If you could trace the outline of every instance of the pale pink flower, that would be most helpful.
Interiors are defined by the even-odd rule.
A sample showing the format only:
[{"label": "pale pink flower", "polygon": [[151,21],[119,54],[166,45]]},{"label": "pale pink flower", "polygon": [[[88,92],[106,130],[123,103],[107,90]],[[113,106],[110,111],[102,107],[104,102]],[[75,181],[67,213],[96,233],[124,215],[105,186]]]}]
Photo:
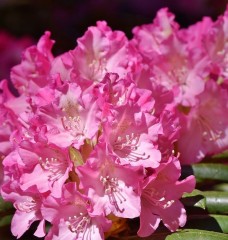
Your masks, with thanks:
[{"label": "pale pink flower", "polygon": [[36,231],[35,231],[34,235],[38,237],[43,237],[46,235],[45,230],[45,222],[42,217],[40,209],[42,202],[42,196],[37,195],[37,193],[31,193],[23,191],[16,199],[14,203],[14,207],[16,208],[16,211],[13,217],[11,224],[11,230],[14,236],[18,237],[19,238],[30,228],[31,224],[35,221],[40,221]]},{"label": "pale pink flower", "polygon": [[206,87],[204,92],[198,96],[198,103],[196,106],[191,108],[188,114],[182,115],[181,130],[180,137],[178,140],[178,151],[180,151],[180,158],[182,163],[189,164],[200,161],[204,156],[218,153],[228,148],[228,104],[227,106],[228,99],[228,95],[226,90],[221,88],[221,87],[211,80],[207,82]]},{"label": "pale pink flower", "polygon": [[[195,104],[195,97],[203,91],[206,78],[208,75],[208,71],[207,66],[209,63],[207,56],[203,57],[199,54],[195,54],[187,49],[187,45],[178,35],[179,26],[174,21],[174,15],[168,12],[167,9],[161,9],[158,13],[153,23],[134,28],[133,32],[134,36],[133,42],[139,50],[144,59],[144,64],[148,64],[151,69],[155,81],[164,86],[169,90],[173,91],[175,97],[174,100],[176,104],[181,104],[185,106],[190,106]],[[201,51],[201,49],[197,49],[197,51]]]}]

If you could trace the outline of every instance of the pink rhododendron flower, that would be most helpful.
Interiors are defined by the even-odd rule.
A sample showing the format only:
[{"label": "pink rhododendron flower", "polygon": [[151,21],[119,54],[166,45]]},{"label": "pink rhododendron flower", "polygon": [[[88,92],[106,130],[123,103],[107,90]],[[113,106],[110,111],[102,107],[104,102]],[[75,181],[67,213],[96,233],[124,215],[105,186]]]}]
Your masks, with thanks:
[{"label": "pink rhododendron flower", "polygon": [[61,149],[53,145],[49,145],[43,144],[38,142],[34,144],[30,142],[24,141],[20,143],[18,150],[23,162],[26,167],[20,179],[22,191],[34,186],[36,186],[39,192],[43,193],[51,191],[54,196],[59,196],[61,193],[62,187],[68,177],[69,172],[72,168],[72,164],[73,165],[68,156],[68,151],[65,149]]},{"label": "pink rhododendron flower", "polygon": [[[178,148],[180,152],[181,156],[181,161],[186,164],[189,164],[193,162],[197,162],[207,155],[218,153],[228,148],[228,104],[227,106],[228,96],[227,91],[223,89],[213,81],[208,81],[205,90],[202,94],[198,96],[198,103],[195,107],[191,109],[187,115],[183,115],[182,128],[179,140],[178,141]],[[189,141],[189,139],[194,139],[194,141]]]},{"label": "pink rhododendron flower", "polygon": [[102,21],[98,21],[96,27],[90,27],[82,38],[78,39],[78,45],[74,50],[69,53],[73,63],[73,70],[77,76],[85,80],[96,82],[101,82],[107,72],[114,72],[123,77],[127,74],[127,70],[128,66],[127,60],[131,57],[128,52],[127,45],[128,45],[128,41],[124,33],[120,31],[113,31],[108,27],[106,22]]},{"label": "pink rhododendron flower", "polygon": [[[207,75],[207,65],[209,61],[206,57],[202,58],[202,56],[198,57],[200,55],[188,50],[187,45],[178,35],[179,26],[174,21],[174,16],[165,9],[161,9],[158,13],[153,23],[139,27],[137,27],[133,30],[134,36],[133,42],[142,54],[146,65],[147,63],[154,73],[155,79],[168,89],[172,90],[175,95],[175,102],[187,106],[195,104],[195,97],[204,90],[205,79]],[[199,48],[197,51],[201,51]]]},{"label": "pink rhododendron flower", "polygon": [[175,158],[171,158],[168,162],[160,165],[159,169],[157,169],[155,174],[151,176],[144,182],[142,191],[141,200],[141,205],[142,209],[140,217],[140,228],[138,232],[138,236],[144,237],[148,236],[155,231],[159,224],[162,219],[164,225],[172,231],[176,231],[179,226],[184,226],[186,219],[186,213],[182,204],[178,199],[182,196],[184,192],[191,192],[195,185],[195,180],[193,176],[191,176],[184,180],[178,181],[180,174],[180,166],[179,161]]},{"label": "pink rhododendron flower", "polygon": [[108,230],[112,224],[104,216],[103,214],[97,215],[93,213],[93,207],[88,202],[88,198],[80,193],[77,189],[76,184],[72,183],[67,183],[62,190],[62,194],[60,198],[56,198],[49,196],[44,202],[44,206],[42,207],[42,211],[45,218],[47,220],[53,224],[45,240],[52,239],[67,239],[71,240],[80,239],[84,240],[87,239],[104,239],[104,235],[103,232]]},{"label": "pink rhododendron flower", "polygon": [[138,194],[137,195],[139,182],[142,177],[142,171],[136,167],[135,169],[128,165],[124,166],[118,165],[115,161],[115,156],[107,155],[105,144],[98,144],[85,165],[77,168],[77,172],[80,178],[81,182],[81,187],[88,195],[91,199],[94,204],[94,210],[100,212],[102,208],[106,215],[112,213],[117,216],[127,218],[133,218],[139,216],[140,212],[140,198]]},{"label": "pink rhododendron flower", "polygon": [[30,93],[34,93],[38,88],[46,85],[48,81],[48,74],[50,70],[53,57],[51,51],[52,46],[54,42],[50,38],[50,32],[46,32],[41,38],[36,46],[31,46],[24,52],[22,62],[18,65],[13,68],[11,74],[11,79],[13,83],[17,89],[20,93],[26,92]]},{"label": "pink rhododendron flower", "polygon": [[152,167],[154,168],[158,166],[161,158],[160,151],[155,148],[152,142],[153,135],[157,135],[159,131],[159,124],[156,124],[156,119],[148,113],[142,113],[139,106],[126,104],[120,107],[114,109],[114,119],[111,123],[107,122],[105,126],[105,136],[106,140],[109,144],[110,149],[119,159],[121,164],[129,164],[133,166],[137,166]]},{"label": "pink rhododendron flower", "polygon": [[97,103],[90,94],[84,94],[82,97],[81,88],[73,83],[64,85],[53,97],[53,100],[49,104],[38,107],[35,115],[30,119],[34,126],[39,131],[40,126],[46,126],[46,131],[45,136],[49,142],[53,143],[62,147],[68,147],[72,144],[77,148],[81,146],[86,138],[91,139],[96,135],[99,129],[99,111]]}]

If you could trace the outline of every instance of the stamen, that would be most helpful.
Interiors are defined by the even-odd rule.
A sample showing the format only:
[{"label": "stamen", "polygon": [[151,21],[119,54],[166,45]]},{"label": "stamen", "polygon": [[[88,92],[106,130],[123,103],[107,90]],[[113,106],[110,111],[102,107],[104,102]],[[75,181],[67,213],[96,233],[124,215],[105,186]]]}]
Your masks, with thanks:
[{"label": "stamen", "polygon": [[216,141],[220,138],[221,138],[222,133],[223,132],[216,129],[212,127],[208,120],[201,115],[198,117],[198,121],[200,124],[200,126],[202,130],[203,134],[203,138],[206,142],[206,140],[212,141]]},{"label": "stamen", "polygon": [[77,236],[77,238],[80,233],[86,234],[84,233],[89,229],[91,224],[91,220],[88,214],[85,214],[81,212],[77,216],[75,215],[72,217],[68,217],[68,221],[67,219],[66,223],[70,231],[76,233]]},{"label": "stamen", "polygon": [[115,207],[117,211],[123,212],[124,210],[124,208],[121,209],[119,205],[119,204],[123,204],[122,203],[127,200],[126,199],[122,193],[122,189],[119,187],[118,180],[117,178],[110,178],[110,176],[106,176],[106,177],[101,176],[100,179],[100,180],[103,184],[105,190],[105,194],[108,195],[110,203]]},{"label": "stamen", "polygon": [[15,207],[20,211],[28,213],[32,211],[36,210],[37,206],[37,204],[35,200],[31,197],[28,197],[24,200],[26,201],[20,202],[15,204]]},{"label": "stamen", "polygon": [[144,152],[142,153],[138,152],[139,148],[139,136],[133,133],[131,135],[127,135],[124,137],[118,136],[113,146],[114,151],[119,151],[123,157],[127,159],[129,161],[135,162],[141,160],[146,160],[150,158],[150,155],[148,155]]},{"label": "stamen", "polygon": [[143,194],[142,196],[149,202],[153,205],[156,206],[161,207],[159,208],[165,209],[171,206],[175,201],[173,200],[169,200],[167,201],[165,197],[165,191],[161,192],[158,192],[156,189],[152,188],[146,188],[148,189],[144,189]]},{"label": "stamen", "polygon": [[58,180],[59,179],[64,175],[67,168],[67,162],[53,157],[50,158],[46,157],[45,160],[41,157],[39,157],[39,162],[43,169],[49,172],[48,179],[48,180],[53,182]]},{"label": "stamen", "polygon": [[62,124],[65,130],[70,132],[73,135],[79,134],[77,133],[80,132],[81,128],[80,122],[81,124],[81,120],[80,116],[73,116],[73,117],[71,116],[67,117],[65,116],[61,118]]}]

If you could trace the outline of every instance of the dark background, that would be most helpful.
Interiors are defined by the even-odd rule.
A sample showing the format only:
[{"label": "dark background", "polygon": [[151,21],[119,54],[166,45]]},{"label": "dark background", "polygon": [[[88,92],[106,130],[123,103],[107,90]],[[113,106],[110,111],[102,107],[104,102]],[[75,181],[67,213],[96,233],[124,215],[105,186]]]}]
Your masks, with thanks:
[{"label": "dark background", "polygon": [[203,16],[207,15],[215,19],[224,12],[228,0],[80,0],[0,0],[0,29],[3,29],[17,37],[21,37],[27,35],[32,36],[36,42],[46,29],[52,31],[52,38],[56,40],[54,51],[57,54],[64,52],[75,47],[75,42],[78,37],[82,36],[88,26],[95,25],[97,20],[106,20],[111,28],[117,30],[121,30],[125,32],[130,39],[131,37],[131,31],[134,26],[152,22],[153,18],[158,10],[163,7],[168,7],[176,16],[176,20],[182,27],[186,27],[202,19]]}]

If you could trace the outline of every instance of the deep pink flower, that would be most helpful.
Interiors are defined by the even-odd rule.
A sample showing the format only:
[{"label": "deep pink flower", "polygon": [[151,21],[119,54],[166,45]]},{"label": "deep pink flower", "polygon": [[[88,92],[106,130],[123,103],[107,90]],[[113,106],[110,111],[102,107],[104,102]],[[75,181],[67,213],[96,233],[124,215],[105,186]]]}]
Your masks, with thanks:
[{"label": "deep pink flower", "polygon": [[36,187],[31,188],[26,190],[26,191],[21,189],[20,178],[23,173],[25,166],[17,151],[13,151],[3,160],[4,170],[4,182],[1,188],[1,195],[5,200],[13,203],[16,210],[12,220],[11,226],[11,230],[14,236],[19,238],[30,228],[31,224],[35,221],[40,221],[40,222],[34,235],[41,237],[45,236],[44,220],[41,213],[40,209],[43,199],[47,196],[44,194],[40,194]]},{"label": "deep pink flower", "polygon": [[143,113],[139,106],[127,103],[125,105],[115,108],[114,120],[111,123],[107,122],[104,127],[104,137],[112,154],[116,155],[120,164],[129,164],[133,166],[137,166],[150,167],[156,168],[158,166],[161,159],[160,151],[156,149],[151,139],[159,134],[160,125],[156,122],[156,118],[148,113]]},{"label": "deep pink flower", "polygon": [[46,129],[44,134],[49,142],[57,145],[61,147],[69,147],[72,143],[77,149],[83,144],[85,139],[91,139],[95,137],[99,129],[100,120],[98,104],[91,94],[83,94],[82,96],[81,88],[72,82],[71,84],[66,84],[57,92],[56,97],[53,101],[46,105],[40,106],[37,110],[35,114],[30,121],[31,123],[36,129],[37,134],[39,135],[39,130],[41,126],[45,127]]},{"label": "deep pink flower", "polygon": [[[153,23],[133,28],[133,38],[130,42],[123,32],[111,30],[104,21],[99,21],[96,26],[89,27],[84,36],[78,39],[76,48],[57,57],[52,56],[51,50],[54,41],[50,39],[50,33],[46,32],[35,46],[28,48],[25,52],[21,63],[12,69],[11,79],[20,94],[17,98],[9,92],[5,79],[0,86],[0,121],[4,124],[0,125],[0,158],[3,159],[4,176],[0,176],[1,194],[4,199],[13,203],[16,210],[12,223],[12,233],[19,238],[31,225],[34,221],[40,221],[35,235],[41,237],[45,236],[44,225],[46,220],[52,225],[45,239],[50,240],[57,239],[75,240],[104,239],[104,232],[110,228],[109,214],[128,219],[140,217],[139,236],[148,236],[155,231],[161,221],[170,231],[175,231],[186,223],[186,212],[180,200],[184,192],[192,192],[196,181],[193,176],[180,180],[180,169],[179,157],[184,165],[198,161],[207,155],[218,153],[228,148],[227,61],[228,11],[214,23],[209,17],[187,29],[180,29],[172,14],[166,9],[160,9]],[[196,37],[193,32],[198,32]]]},{"label": "deep pink flower", "polygon": [[117,68],[121,69],[121,61],[126,54],[126,49],[127,39],[123,32],[117,31],[113,32],[107,25],[106,22],[101,22],[101,21],[97,23],[97,27],[90,27],[83,37],[78,40],[78,46],[72,54],[74,58],[74,63],[77,67],[81,77],[88,80],[92,80],[98,82],[102,80],[106,72],[115,72],[120,73]]},{"label": "deep pink flower", "polygon": [[107,231],[110,227],[110,222],[101,214],[99,215],[93,214],[93,207],[89,203],[88,198],[80,193],[77,188],[75,183],[67,183],[62,190],[62,194],[60,198],[54,198],[53,196],[49,196],[44,202],[44,206],[42,207],[42,211],[44,218],[53,224],[45,240],[51,240],[64,239],[73,240],[100,239],[104,239],[104,231]]},{"label": "deep pink flower", "polygon": [[54,196],[60,196],[62,190],[62,186],[68,178],[73,164],[70,160],[69,157],[68,149],[59,148],[52,144],[48,145],[37,142],[38,143],[33,143],[26,141],[20,143],[18,151],[25,166],[22,174],[20,178],[20,185],[23,191],[31,187],[36,186],[39,192],[43,193],[51,191]]},{"label": "deep pink flower", "polygon": [[21,64],[17,65],[18,66],[13,67],[11,74],[11,79],[17,89],[21,93],[29,93],[31,94],[36,92],[38,88],[43,87],[48,83],[48,77],[51,66],[51,63],[53,59],[53,56],[51,52],[51,49],[54,42],[53,40],[50,40],[50,32],[46,32],[40,39],[37,46],[31,46],[24,52],[23,57]]},{"label": "deep pink flower", "polygon": [[184,208],[182,204],[179,200],[184,192],[190,192],[194,189],[195,185],[195,178],[192,176],[190,176],[184,180],[178,181],[180,174],[180,165],[178,160],[173,157],[166,163],[161,164],[154,175],[152,175],[147,179],[145,181],[142,188],[141,203],[140,226],[138,233],[139,237],[145,237],[151,235],[157,228],[161,220],[168,229],[172,231],[176,231],[179,226],[184,226],[186,222],[186,213]]},{"label": "deep pink flower", "polygon": [[134,168],[128,165],[124,166],[119,165],[115,163],[115,157],[110,155],[106,153],[106,148],[105,144],[98,144],[93,152],[87,161],[86,164],[77,168],[77,172],[80,178],[80,183],[81,187],[86,193],[93,203],[94,205],[94,211],[99,213],[103,209],[106,215],[112,213],[117,216],[127,218],[133,218],[139,216],[140,212],[140,198],[137,192],[138,192],[139,182],[143,176],[140,168]]}]

